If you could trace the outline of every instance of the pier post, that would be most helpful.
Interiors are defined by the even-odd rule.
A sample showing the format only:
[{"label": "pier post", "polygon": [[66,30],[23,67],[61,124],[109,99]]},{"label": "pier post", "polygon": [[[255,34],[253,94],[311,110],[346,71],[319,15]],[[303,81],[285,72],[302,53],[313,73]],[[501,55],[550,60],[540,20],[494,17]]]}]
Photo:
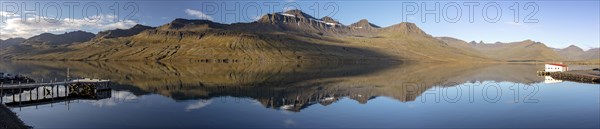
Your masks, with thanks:
[{"label": "pier post", "polygon": [[22,99],[21,101],[22,97],[21,94],[22,90],[21,86],[21,82],[19,80],[18,84],[19,90],[18,95],[19,93],[19,105],[21,105]]},{"label": "pier post", "polygon": [[63,84],[65,88],[65,93],[64,91],[65,95],[65,99],[68,101],[65,101],[65,106],[66,104],[69,110],[69,107],[68,102],[69,104],[68,97],[68,90],[69,92],[68,87],[66,80],[67,82],[66,78],[63,83],[65,84]]},{"label": "pier post", "polygon": [[39,91],[40,87],[38,87],[34,89],[36,89],[36,98],[35,96],[37,102],[39,99]]},{"label": "pier post", "polygon": [[3,82],[0,82],[0,104],[3,103],[4,93],[3,94],[4,89]]},{"label": "pier post", "polygon": [[[70,68],[68,66],[67,71],[67,73],[66,80],[70,80]],[[66,82],[66,81],[65,80],[65,82]]]},{"label": "pier post", "polygon": [[46,89],[44,85],[42,88],[42,99],[45,99],[46,94],[45,93]]},{"label": "pier post", "polygon": [[50,86],[49,84],[50,88],[51,93],[50,91],[51,98],[52,102],[54,98],[54,91],[53,93],[54,89],[54,85],[53,87],[52,82],[54,81],[50,80]]}]

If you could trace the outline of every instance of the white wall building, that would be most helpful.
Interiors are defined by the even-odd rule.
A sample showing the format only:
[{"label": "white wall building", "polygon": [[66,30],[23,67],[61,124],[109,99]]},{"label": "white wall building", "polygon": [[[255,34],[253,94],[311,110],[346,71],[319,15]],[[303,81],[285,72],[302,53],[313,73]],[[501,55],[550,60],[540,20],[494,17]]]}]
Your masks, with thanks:
[{"label": "white wall building", "polygon": [[563,80],[559,80],[555,79],[550,76],[545,76],[544,79],[544,83],[556,83],[563,82]]},{"label": "white wall building", "polygon": [[567,65],[561,64],[545,64],[545,72],[559,72],[568,71],[568,69]]}]

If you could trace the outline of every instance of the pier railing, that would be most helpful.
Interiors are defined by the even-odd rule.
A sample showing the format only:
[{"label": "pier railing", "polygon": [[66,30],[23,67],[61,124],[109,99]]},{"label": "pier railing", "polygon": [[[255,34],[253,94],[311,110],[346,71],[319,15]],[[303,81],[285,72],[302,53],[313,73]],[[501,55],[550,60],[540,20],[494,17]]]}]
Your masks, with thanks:
[{"label": "pier railing", "polygon": [[63,81],[57,81],[51,80],[50,82],[28,83],[19,83],[8,84],[0,83],[0,102],[10,107],[24,107],[42,105],[63,102],[67,102],[73,100],[97,100],[110,97],[110,82],[105,80],[91,81],[67,81],[66,79]]}]

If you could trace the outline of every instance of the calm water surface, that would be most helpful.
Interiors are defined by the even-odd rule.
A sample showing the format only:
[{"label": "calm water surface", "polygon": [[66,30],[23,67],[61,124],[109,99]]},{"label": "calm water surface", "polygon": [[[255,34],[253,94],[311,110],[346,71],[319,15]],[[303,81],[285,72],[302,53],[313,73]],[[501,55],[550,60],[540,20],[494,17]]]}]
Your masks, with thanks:
[{"label": "calm water surface", "polygon": [[[26,124],[39,128],[52,128],[129,127],[136,128],[199,127],[228,128],[251,127],[299,128],[322,127],[349,128],[420,128],[443,127],[447,128],[470,127],[519,127],[554,128],[561,127],[600,128],[600,85],[563,81],[536,75],[536,71],[544,69],[542,64],[381,64],[377,65],[357,64],[332,64],[312,65],[288,63],[235,63],[231,64],[205,63],[155,63],[111,62],[49,62],[19,61],[17,62],[1,62],[0,71],[29,76],[39,82],[43,79],[48,80],[65,80],[68,72],[69,78],[97,78],[112,80],[108,89],[97,89],[90,94],[52,99],[45,101],[36,101],[36,97],[49,97],[49,95],[37,95],[44,89],[39,89],[17,93],[6,93],[2,99]],[[18,103],[11,102],[14,96],[26,102]],[[64,95],[65,89],[58,88],[58,95]]]}]

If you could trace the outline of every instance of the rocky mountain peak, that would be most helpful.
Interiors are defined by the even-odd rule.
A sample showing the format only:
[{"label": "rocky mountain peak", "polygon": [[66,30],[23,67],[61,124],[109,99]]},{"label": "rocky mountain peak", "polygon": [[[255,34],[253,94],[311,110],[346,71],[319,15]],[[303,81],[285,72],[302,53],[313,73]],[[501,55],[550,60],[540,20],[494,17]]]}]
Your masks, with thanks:
[{"label": "rocky mountain peak", "polygon": [[139,24],[136,24],[136,25],[128,29],[118,29],[102,31],[100,32],[96,35],[95,39],[102,38],[110,38],[127,37],[132,36],[138,34],[143,31],[151,29],[154,29],[154,27],[147,26]]},{"label": "rocky mountain peak", "polygon": [[159,27],[158,28],[162,30],[176,29],[191,30],[206,29],[215,28],[221,28],[225,25],[222,24],[213,22],[209,20],[195,19],[188,19],[178,18],[169,23]]},{"label": "rocky mountain peak", "polygon": [[154,27],[146,26],[141,24],[137,24],[130,28],[131,29],[145,29],[152,28]]},{"label": "rocky mountain peak", "polygon": [[478,44],[477,43],[476,41],[470,41],[469,44],[474,45]]},{"label": "rocky mountain peak", "polygon": [[572,51],[583,52],[585,51],[581,48],[574,45],[571,45],[567,47],[561,50],[565,51]]},{"label": "rocky mountain peak", "polygon": [[418,27],[417,26],[416,24],[408,22],[403,22],[398,24],[390,26],[391,27],[386,27],[386,29],[395,33],[399,33],[407,35],[415,34],[418,35],[426,35],[426,33]]},{"label": "rocky mountain peak", "polygon": [[350,25],[351,27],[356,28],[382,28],[378,26],[369,22],[367,19],[362,19],[357,22]]},{"label": "rocky mountain peak", "polygon": [[330,23],[339,23],[339,22],[330,17],[326,16],[320,19],[322,20],[322,21]]},{"label": "rocky mountain peak", "polygon": [[169,23],[169,24],[176,25],[193,24],[211,24],[215,23],[209,20],[197,19],[188,19],[178,18],[176,19]]},{"label": "rocky mountain peak", "polygon": [[300,10],[296,9],[292,9],[294,10],[290,10],[283,12],[285,13],[281,13],[283,14],[281,15],[292,16],[299,18],[313,19],[317,19],[313,17],[312,16],[305,13]]}]

